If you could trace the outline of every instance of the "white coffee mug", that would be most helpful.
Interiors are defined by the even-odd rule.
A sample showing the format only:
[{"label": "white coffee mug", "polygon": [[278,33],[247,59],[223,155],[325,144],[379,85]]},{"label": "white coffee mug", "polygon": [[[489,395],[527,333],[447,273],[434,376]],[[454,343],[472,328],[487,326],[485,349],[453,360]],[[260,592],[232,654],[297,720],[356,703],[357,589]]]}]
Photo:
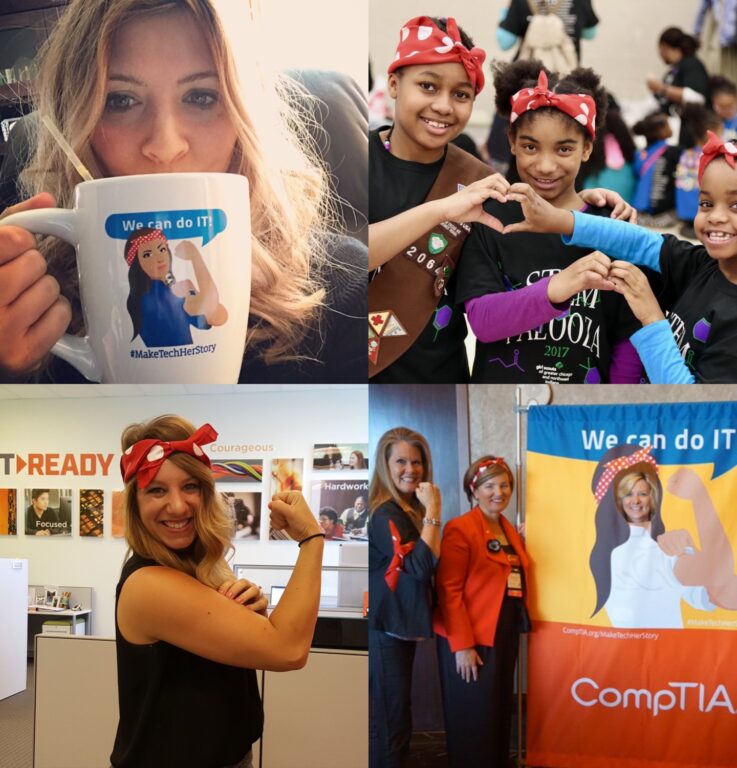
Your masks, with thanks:
[{"label": "white coffee mug", "polygon": [[75,209],[41,209],[13,214],[1,220],[0,224],[20,226],[34,233],[57,236],[76,247],[81,301],[88,336],[82,338],[65,334],[51,351],[74,366],[89,380],[122,383],[237,383],[242,361],[249,310],[251,271],[251,248],[249,186],[245,176],[223,173],[177,173],[118,177],[82,182],[75,188]]}]

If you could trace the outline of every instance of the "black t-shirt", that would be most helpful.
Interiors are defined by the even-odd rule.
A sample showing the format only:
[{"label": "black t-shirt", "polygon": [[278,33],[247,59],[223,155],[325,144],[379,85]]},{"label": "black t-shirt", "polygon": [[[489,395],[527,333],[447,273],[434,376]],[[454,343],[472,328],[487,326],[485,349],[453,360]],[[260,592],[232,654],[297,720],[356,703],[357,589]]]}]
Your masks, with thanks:
[{"label": "black t-shirt", "polygon": [[[689,56],[684,58],[670,69],[664,78],[664,84],[680,88],[687,87],[703,95],[707,106],[710,104],[710,96],[709,75],[704,65],[697,56]],[[696,139],[690,134],[684,121],[682,121],[679,137],[679,145],[684,148],[689,148],[696,145]],[[677,105],[661,95],[656,97],[665,111],[675,112]]]},{"label": "black t-shirt", "polygon": [[37,517],[32,505],[27,508],[26,517],[26,535],[35,535],[41,531],[45,531],[52,535],[71,535],[71,521],[64,516],[57,510],[48,507],[43,513],[41,517]]},{"label": "black t-shirt", "polygon": [[[679,146],[668,146],[652,165],[651,173],[644,173],[642,178],[638,180],[638,185],[634,204],[642,211],[652,214],[659,214],[671,210],[675,207],[675,181],[676,171],[682,150]],[[641,184],[644,185],[648,201],[646,207],[640,208],[639,192]],[[641,150],[642,157],[646,157],[648,150]],[[636,162],[636,168],[640,165]],[[649,182],[649,189],[646,188]]]},{"label": "black t-shirt", "polygon": [[[371,383],[464,383],[468,381],[468,365],[464,342],[467,331],[462,309],[456,306],[456,277],[454,273],[447,284],[436,311],[415,342],[399,359],[371,379]],[[391,155],[384,147],[379,135],[380,129],[369,133],[369,224],[380,222],[422,204],[425,200],[441,169],[444,159],[428,164],[406,161]]]},{"label": "black t-shirt", "polygon": [[[569,314],[515,336],[490,343],[477,342],[472,377],[474,383],[593,383],[608,382],[611,353],[614,343],[627,338],[640,327],[623,298],[615,292],[594,290],[582,291],[572,299]],[[492,293],[518,289],[560,271],[591,251],[587,249],[564,245],[559,235],[530,233],[502,235],[487,227],[475,225],[465,244],[458,275],[457,299],[462,301]],[[513,202],[502,204],[488,200],[483,209],[506,224],[522,221],[523,217],[520,204]],[[609,216],[611,208],[594,208],[587,213]]]},{"label": "black t-shirt", "polygon": [[658,298],[661,305],[665,310],[677,343],[685,362],[699,383],[737,383],[737,286],[729,281],[720,270],[716,261],[710,257],[702,245],[696,245],[669,235],[664,238],[660,256],[660,262],[665,288]]},{"label": "black t-shirt", "polygon": [[263,712],[255,672],[214,662],[162,641],[143,645],[130,644],[122,635],[117,622],[117,603],[126,578],[142,567],[157,566],[156,562],[134,555],[125,563],[116,591],[116,636],[119,714],[120,718],[111,760],[113,768],[160,768],[165,765],[180,768],[217,768],[238,763],[261,736],[263,724]]},{"label": "black t-shirt", "polygon": [[[574,43],[577,55],[580,59],[580,40],[582,30],[597,25],[599,20],[593,10],[590,0],[560,0],[556,12],[563,22],[566,32]],[[523,39],[529,23],[530,11],[528,0],[511,0],[507,16],[498,26]]]}]

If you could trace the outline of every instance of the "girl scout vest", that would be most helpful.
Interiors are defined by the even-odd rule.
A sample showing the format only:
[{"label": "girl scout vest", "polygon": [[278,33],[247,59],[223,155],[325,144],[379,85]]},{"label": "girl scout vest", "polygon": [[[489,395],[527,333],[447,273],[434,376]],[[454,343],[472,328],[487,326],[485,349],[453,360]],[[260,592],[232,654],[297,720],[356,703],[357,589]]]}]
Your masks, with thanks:
[{"label": "girl scout vest", "polygon": [[[368,343],[369,377],[376,375],[403,355],[415,341],[429,321],[459,260],[462,245],[471,230],[470,224],[445,221],[435,226],[387,262],[368,285]],[[493,173],[490,167],[454,145],[449,143],[445,160],[425,202],[443,198],[454,194],[468,185]]]}]

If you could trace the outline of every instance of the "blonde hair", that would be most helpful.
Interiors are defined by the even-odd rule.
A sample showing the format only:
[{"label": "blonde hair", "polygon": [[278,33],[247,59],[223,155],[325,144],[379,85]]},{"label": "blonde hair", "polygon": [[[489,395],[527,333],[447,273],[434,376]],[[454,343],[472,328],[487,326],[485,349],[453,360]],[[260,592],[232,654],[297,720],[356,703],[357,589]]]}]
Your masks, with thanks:
[{"label": "blonde hair", "polygon": [[[153,560],[159,564],[184,572],[207,586],[217,588],[227,579],[232,577],[232,573],[225,563],[224,556],[232,549],[231,538],[233,534],[234,522],[221,495],[216,491],[211,471],[207,466],[193,456],[176,451],[167,458],[200,484],[201,504],[194,521],[196,535],[193,545],[182,551],[170,549],[149,532],[141,520],[137,499],[138,486],[135,475],[126,485],[124,497],[124,513],[125,535],[130,551],[144,558]],[[185,419],[174,415],[164,415],[147,422],[128,425],[121,435],[121,447],[123,451],[142,439],[155,439],[166,441],[186,439],[195,432],[195,427]]]},{"label": "blonde hair", "polygon": [[[299,345],[310,331],[319,326],[326,292],[318,277],[329,257],[316,233],[329,228],[335,219],[335,207],[325,172],[306,126],[316,127],[314,111],[319,101],[305,93],[296,82],[267,68],[269,63],[252,60],[258,36],[246,3],[223,3],[219,13],[211,0],[72,0],[44,48],[35,107],[40,114],[50,116],[95,177],[104,175],[89,142],[104,111],[108,62],[113,38],[123,23],[142,13],[191,12],[209,45],[220,81],[224,106],[238,135],[230,170],[249,178],[251,200],[253,272],[250,313],[257,319],[249,330],[247,343],[256,346],[267,364],[300,358]],[[21,178],[25,194],[52,193],[60,207],[72,207],[77,174],[48,132],[39,126],[33,155]],[[73,305],[72,333],[83,329],[73,248],[53,239],[43,246],[50,270]],[[228,44],[225,27],[252,38],[233,48]]]},{"label": "blonde hair", "polygon": [[622,499],[631,492],[637,482],[641,480],[646,482],[650,490],[650,517],[660,505],[660,496],[659,487],[651,473],[647,472],[636,471],[627,473],[617,480],[616,484],[615,495],[616,506],[620,514],[624,514],[623,510]]},{"label": "blonde hair", "polygon": [[432,461],[429,447],[427,441],[421,434],[404,427],[397,427],[389,430],[381,437],[377,446],[374,461],[374,469],[369,488],[369,514],[373,513],[379,506],[388,501],[393,501],[408,513],[418,527],[424,512],[424,508],[417,498],[412,498],[409,503],[400,496],[391,478],[388,465],[388,461],[394,446],[399,443],[404,442],[417,448],[421,455],[423,467],[423,481],[432,482]]}]

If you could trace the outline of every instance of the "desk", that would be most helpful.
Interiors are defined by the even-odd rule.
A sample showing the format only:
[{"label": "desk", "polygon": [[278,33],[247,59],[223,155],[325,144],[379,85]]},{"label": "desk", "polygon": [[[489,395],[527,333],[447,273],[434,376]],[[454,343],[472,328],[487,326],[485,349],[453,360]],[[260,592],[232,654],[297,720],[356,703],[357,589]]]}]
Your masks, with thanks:
[{"label": "desk", "polygon": [[[71,619],[74,630],[77,617],[82,617],[84,621],[84,635],[92,635],[93,588],[87,587],[74,587],[58,585],[59,592],[70,592],[70,605],[80,605],[80,610],[67,609],[59,611],[51,611],[43,610],[44,606],[36,604],[28,606],[28,639],[27,654],[29,659],[34,657],[34,638],[36,634],[41,634],[43,621],[61,618]],[[36,600],[44,593],[44,587],[37,585],[29,585],[29,598]]]},{"label": "desk", "polygon": [[58,611],[49,611],[39,610],[29,606],[28,611],[28,658],[31,659],[34,655],[34,642],[36,634],[42,634],[42,625],[44,621],[71,617],[72,625],[72,635],[76,634],[75,629],[76,617],[84,617],[84,630],[82,634],[87,635],[91,634],[90,622],[91,620],[91,609],[84,609],[77,611],[68,610]]}]

